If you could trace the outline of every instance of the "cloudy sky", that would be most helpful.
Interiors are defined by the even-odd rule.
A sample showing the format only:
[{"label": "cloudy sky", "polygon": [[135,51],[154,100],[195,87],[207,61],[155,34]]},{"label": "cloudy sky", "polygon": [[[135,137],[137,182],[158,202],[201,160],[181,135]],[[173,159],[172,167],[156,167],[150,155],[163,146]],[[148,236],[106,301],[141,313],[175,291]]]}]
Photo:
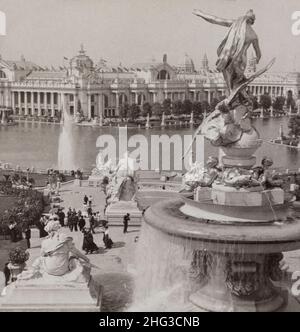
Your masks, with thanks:
[{"label": "cloudy sky", "polygon": [[274,69],[289,71],[296,69],[300,71],[300,37],[293,36],[291,32],[292,22],[291,17],[293,12],[300,9],[300,0],[157,0],[0,0],[0,10],[5,12],[7,17],[7,36],[0,38],[0,52],[5,59],[19,59],[22,54],[28,59],[43,65],[59,65],[63,63],[63,56],[71,57],[77,53],[82,42],[90,56],[96,61],[102,57],[114,64],[130,65],[136,62],[144,62],[153,58],[162,59],[163,53],[167,53],[169,62],[173,64],[179,63],[187,52],[194,60],[199,65],[204,53],[208,54],[212,67],[216,59],[216,50],[226,32],[226,28],[212,25],[191,14],[193,9],[198,8],[209,13],[228,18],[235,18],[242,15],[249,9],[254,9],[257,17],[255,28],[260,38],[261,47],[263,52],[262,64],[266,63],[273,57],[278,58]]}]

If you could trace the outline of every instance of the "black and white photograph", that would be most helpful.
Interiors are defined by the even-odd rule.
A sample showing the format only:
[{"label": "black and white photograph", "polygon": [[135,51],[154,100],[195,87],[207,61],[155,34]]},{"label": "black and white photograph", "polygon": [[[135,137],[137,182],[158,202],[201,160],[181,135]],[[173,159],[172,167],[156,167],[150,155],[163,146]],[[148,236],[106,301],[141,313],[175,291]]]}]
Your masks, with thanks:
[{"label": "black and white photograph", "polygon": [[[200,327],[202,314],[209,312],[300,312],[300,0],[0,0],[0,312],[97,313],[97,327],[116,327],[128,330],[138,327]],[[143,313],[143,319],[136,320],[130,313]],[[149,313],[166,314],[152,320]]]}]

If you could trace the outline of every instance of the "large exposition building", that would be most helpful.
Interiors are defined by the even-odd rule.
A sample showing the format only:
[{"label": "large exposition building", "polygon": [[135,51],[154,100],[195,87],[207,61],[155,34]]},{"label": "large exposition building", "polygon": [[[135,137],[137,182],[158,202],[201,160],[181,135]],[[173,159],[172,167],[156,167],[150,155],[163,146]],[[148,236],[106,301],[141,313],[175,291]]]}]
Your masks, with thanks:
[{"label": "large exposition building", "polygon": [[[127,68],[121,65],[115,68],[110,67],[103,59],[96,65],[81,47],[79,53],[69,61],[67,66],[56,68],[46,68],[28,61],[23,57],[18,61],[10,61],[0,58],[0,106],[12,109],[15,116],[23,117],[47,117],[60,118],[63,108],[75,115],[79,111],[88,119],[99,117],[112,117],[117,116],[121,105],[125,103],[141,105],[146,102],[152,103],[161,102],[169,97],[172,101],[188,99],[195,101],[207,100],[209,102],[215,97],[226,94],[226,86],[221,74],[209,68],[208,60],[205,55],[200,69],[196,69],[192,60],[186,55],[182,64],[175,66],[169,65],[166,54],[162,62],[152,61],[148,63],[139,63]],[[296,97],[300,91],[300,73],[268,73],[255,81],[250,88],[253,93],[258,96],[267,92],[273,97],[285,95],[291,90]],[[249,62],[248,72],[255,71],[255,62],[252,58]]]}]

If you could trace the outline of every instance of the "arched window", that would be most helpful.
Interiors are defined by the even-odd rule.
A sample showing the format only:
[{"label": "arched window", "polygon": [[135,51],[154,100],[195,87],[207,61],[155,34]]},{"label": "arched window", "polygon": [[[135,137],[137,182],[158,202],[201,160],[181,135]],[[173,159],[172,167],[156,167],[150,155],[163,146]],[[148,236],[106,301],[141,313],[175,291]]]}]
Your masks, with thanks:
[{"label": "arched window", "polygon": [[170,74],[165,70],[161,70],[158,74],[157,79],[160,80],[170,80]]},{"label": "arched window", "polygon": [[3,79],[7,78],[5,73],[1,70],[0,71],[0,79]]}]

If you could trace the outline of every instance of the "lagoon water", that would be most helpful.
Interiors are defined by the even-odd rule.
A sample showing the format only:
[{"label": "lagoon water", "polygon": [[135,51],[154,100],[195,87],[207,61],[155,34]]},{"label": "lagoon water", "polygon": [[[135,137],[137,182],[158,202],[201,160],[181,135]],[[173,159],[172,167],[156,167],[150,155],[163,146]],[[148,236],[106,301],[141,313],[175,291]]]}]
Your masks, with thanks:
[{"label": "lagoon water", "polygon": [[[63,134],[63,129],[61,125],[24,122],[11,127],[0,127],[0,161],[9,163],[23,167],[34,167],[38,169],[58,168],[58,150],[60,138]],[[113,135],[117,140],[119,131],[117,127],[105,127],[105,128],[81,126],[73,125],[68,142],[69,146],[65,147],[66,151],[73,151],[73,157],[76,167],[89,171],[95,167],[97,154],[99,150],[96,146],[97,138],[101,135]],[[264,143],[262,147],[257,153],[258,161],[264,156],[269,156],[273,158],[274,162],[274,167],[286,169],[298,169],[300,166],[300,151],[283,146]],[[280,125],[283,124],[284,132],[288,133],[288,118],[274,118],[272,119],[258,119],[254,120],[254,124],[260,133],[262,139],[267,140],[278,137]],[[177,134],[182,135],[192,135],[195,129],[174,127],[161,130],[160,128],[148,130],[135,128],[128,128],[128,137],[136,134],[145,136],[149,142],[150,135],[159,135],[166,134],[170,136]],[[215,149],[212,149],[212,154],[215,154]]]}]

